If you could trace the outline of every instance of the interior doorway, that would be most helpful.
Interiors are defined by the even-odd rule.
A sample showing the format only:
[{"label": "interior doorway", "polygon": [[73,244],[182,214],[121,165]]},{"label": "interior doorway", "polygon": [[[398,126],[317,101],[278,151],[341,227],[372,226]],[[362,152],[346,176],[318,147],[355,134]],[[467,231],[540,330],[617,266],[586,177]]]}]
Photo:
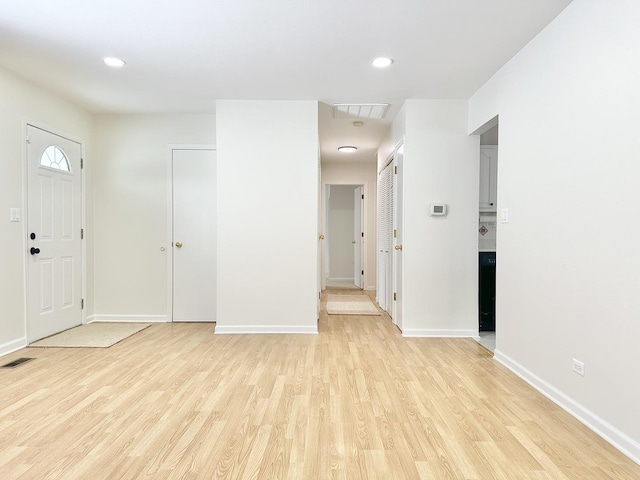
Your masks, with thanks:
[{"label": "interior doorway", "polygon": [[323,269],[326,287],[331,288],[364,289],[365,241],[365,217],[364,184],[325,184],[325,251]]}]

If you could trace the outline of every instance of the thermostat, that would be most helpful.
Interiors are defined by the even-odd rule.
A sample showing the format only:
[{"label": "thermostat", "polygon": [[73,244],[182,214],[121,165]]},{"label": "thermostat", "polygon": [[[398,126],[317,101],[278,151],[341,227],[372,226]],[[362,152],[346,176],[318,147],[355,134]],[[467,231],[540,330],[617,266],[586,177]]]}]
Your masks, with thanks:
[{"label": "thermostat", "polygon": [[432,216],[445,216],[447,213],[447,205],[445,204],[439,203],[435,203],[430,205],[429,210],[429,215]]}]

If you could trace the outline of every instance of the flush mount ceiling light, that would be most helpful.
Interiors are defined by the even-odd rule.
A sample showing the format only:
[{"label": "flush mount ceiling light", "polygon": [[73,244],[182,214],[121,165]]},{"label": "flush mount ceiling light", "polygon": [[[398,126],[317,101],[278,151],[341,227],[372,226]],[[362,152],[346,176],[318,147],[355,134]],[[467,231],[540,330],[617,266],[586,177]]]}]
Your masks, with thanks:
[{"label": "flush mount ceiling light", "polygon": [[353,121],[352,123],[354,127],[362,127],[364,124],[364,122],[362,121]]},{"label": "flush mount ceiling light", "polygon": [[351,153],[357,151],[357,147],[353,146],[342,146],[338,148],[338,151],[346,153]]},{"label": "flush mount ceiling light", "polygon": [[103,59],[105,64],[111,67],[116,68],[122,68],[126,63],[126,62],[118,58],[114,57],[106,57]]},{"label": "flush mount ceiling light", "polygon": [[386,57],[377,57],[379,58],[375,58],[372,62],[372,65],[377,68],[385,68],[390,66],[394,61],[393,59]]}]

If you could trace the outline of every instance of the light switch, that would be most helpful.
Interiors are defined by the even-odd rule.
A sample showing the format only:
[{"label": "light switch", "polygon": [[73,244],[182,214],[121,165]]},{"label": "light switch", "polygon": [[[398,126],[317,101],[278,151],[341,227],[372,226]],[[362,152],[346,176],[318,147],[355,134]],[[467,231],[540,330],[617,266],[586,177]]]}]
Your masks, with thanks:
[{"label": "light switch", "polygon": [[501,211],[501,223],[508,223],[509,219],[509,213],[508,208],[502,208]]},{"label": "light switch", "polygon": [[13,222],[20,222],[21,219],[20,214],[20,209],[18,208],[10,208],[10,213],[9,211],[10,217],[10,221]]}]

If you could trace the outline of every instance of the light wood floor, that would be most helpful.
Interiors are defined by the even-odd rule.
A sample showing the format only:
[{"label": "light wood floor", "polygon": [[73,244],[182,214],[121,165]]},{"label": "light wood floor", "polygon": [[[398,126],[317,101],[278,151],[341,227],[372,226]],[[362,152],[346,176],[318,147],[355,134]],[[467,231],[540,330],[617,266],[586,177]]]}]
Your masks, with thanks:
[{"label": "light wood floor", "polygon": [[640,468],[493,360],[488,351],[471,339],[404,339],[386,317],[329,316],[322,314],[317,335],[213,335],[213,324],[157,324],[108,349],[28,348],[2,358],[2,364],[22,356],[37,358],[15,369],[0,369],[0,479],[249,479],[508,479],[640,480]]}]

